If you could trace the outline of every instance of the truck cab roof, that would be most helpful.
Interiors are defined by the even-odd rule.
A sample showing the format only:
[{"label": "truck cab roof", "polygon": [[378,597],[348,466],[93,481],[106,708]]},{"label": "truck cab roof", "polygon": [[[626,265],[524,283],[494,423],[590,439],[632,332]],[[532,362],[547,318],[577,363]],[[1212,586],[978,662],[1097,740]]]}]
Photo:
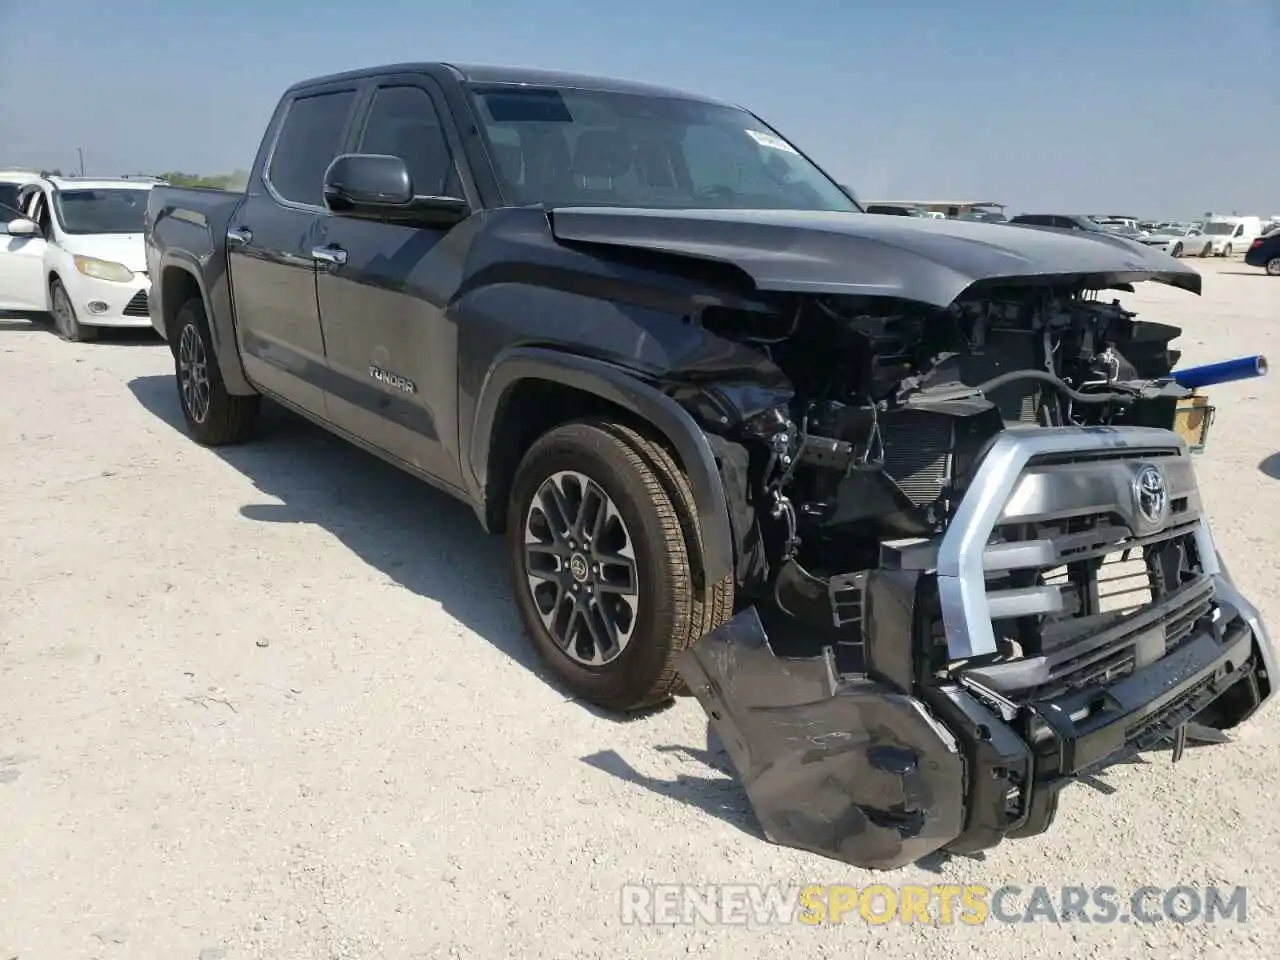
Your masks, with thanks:
[{"label": "truck cab roof", "polygon": [[288,91],[293,92],[318,84],[344,80],[357,80],[401,73],[424,73],[430,75],[448,75],[458,83],[479,85],[514,85],[571,89],[682,99],[712,104],[731,105],[726,102],[681,90],[647,83],[593,75],[518,67],[463,64],[448,62],[406,62],[397,64],[376,66],[311,78],[294,84]]}]

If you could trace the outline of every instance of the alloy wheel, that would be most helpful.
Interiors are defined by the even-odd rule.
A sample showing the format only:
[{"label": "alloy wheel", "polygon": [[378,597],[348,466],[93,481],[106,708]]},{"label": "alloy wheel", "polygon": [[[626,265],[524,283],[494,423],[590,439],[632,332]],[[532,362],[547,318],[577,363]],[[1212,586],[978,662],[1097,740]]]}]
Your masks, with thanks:
[{"label": "alloy wheel", "polygon": [[180,337],[177,357],[179,384],[183,403],[189,416],[195,423],[203,423],[208,417],[211,401],[211,396],[206,354],[203,340],[194,324],[187,324],[183,329]]},{"label": "alloy wheel", "polygon": [[614,661],[628,645],[636,625],[639,598],[637,568],[632,536],[615,503],[601,487],[585,475],[575,471],[562,471],[552,474],[539,487],[527,511],[524,527],[524,559],[528,588],[541,621],[556,645],[571,660],[585,667],[599,667]]}]

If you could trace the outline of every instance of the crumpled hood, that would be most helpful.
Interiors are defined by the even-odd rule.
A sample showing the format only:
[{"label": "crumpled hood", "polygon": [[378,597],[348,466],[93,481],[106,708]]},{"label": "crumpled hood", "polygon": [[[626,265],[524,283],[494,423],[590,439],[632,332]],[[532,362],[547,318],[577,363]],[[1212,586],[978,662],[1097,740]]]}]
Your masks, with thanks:
[{"label": "crumpled hood", "polygon": [[112,234],[70,235],[65,237],[62,242],[63,248],[73,255],[93,257],[98,259],[120,263],[136,273],[147,271],[144,240],[142,232],[134,234]]},{"label": "crumpled hood", "polygon": [[552,233],[562,242],[616,246],[700,258],[734,265],[748,275],[760,290],[899,297],[946,308],[970,285],[981,281],[1041,278],[1086,279],[1097,288],[1152,279],[1200,294],[1201,275],[1168,254],[1118,236],[1026,228],[1017,225],[851,213],[747,210],[661,210],[594,207],[568,207],[551,210]]}]

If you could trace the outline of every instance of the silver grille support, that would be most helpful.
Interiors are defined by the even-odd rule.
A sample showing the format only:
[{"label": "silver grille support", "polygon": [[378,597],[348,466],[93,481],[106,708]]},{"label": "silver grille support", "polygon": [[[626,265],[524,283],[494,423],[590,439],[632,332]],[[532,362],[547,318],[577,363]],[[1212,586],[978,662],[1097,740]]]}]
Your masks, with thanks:
[{"label": "silver grille support", "polygon": [[[1202,574],[1215,578],[1219,573],[1217,554],[1208,524],[1202,513],[1189,452],[1183,439],[1171,431],[1146,427],[1072,427],[1050,428],[1009,428],[998,437],[972,477],[954,519],[937,546],[937,580],[949,657],[954,661],[994,654],[998,651],[991,617],[1018,616],[1053,610],[1057,589],[1044,587],[988,595],[986,572],[1022,566],[1041,560],[1046,548],[1040,540],[990,547],[993,532],[999,524],[1066,518],[1107,511],[1123,517],[1135,536],[1149,535],[1170,523],[1192,523]],[[1134,482],[1145,465],[1158,461],[1164,474],[1170,498],[1184,500],[1184,510],[1174,518],[1167,511],[1155,522],[1144,517],[1138,505]],[[1048,457],[1080,457],[1082,462],[1035,466],[1032,461]]]}]

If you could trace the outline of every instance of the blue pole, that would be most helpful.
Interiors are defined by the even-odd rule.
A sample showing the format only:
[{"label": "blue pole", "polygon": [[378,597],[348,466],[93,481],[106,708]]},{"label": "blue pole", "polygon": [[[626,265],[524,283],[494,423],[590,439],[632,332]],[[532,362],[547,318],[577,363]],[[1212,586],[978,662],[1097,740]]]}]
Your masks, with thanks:
[{"label": "blue pole", "polygon": [[1182,386],[1192,389],[1263,376],[1267,374],[1268,366],[1266,358],[1260,354],[1183,369],[1172,373],[1173,379]]}]

